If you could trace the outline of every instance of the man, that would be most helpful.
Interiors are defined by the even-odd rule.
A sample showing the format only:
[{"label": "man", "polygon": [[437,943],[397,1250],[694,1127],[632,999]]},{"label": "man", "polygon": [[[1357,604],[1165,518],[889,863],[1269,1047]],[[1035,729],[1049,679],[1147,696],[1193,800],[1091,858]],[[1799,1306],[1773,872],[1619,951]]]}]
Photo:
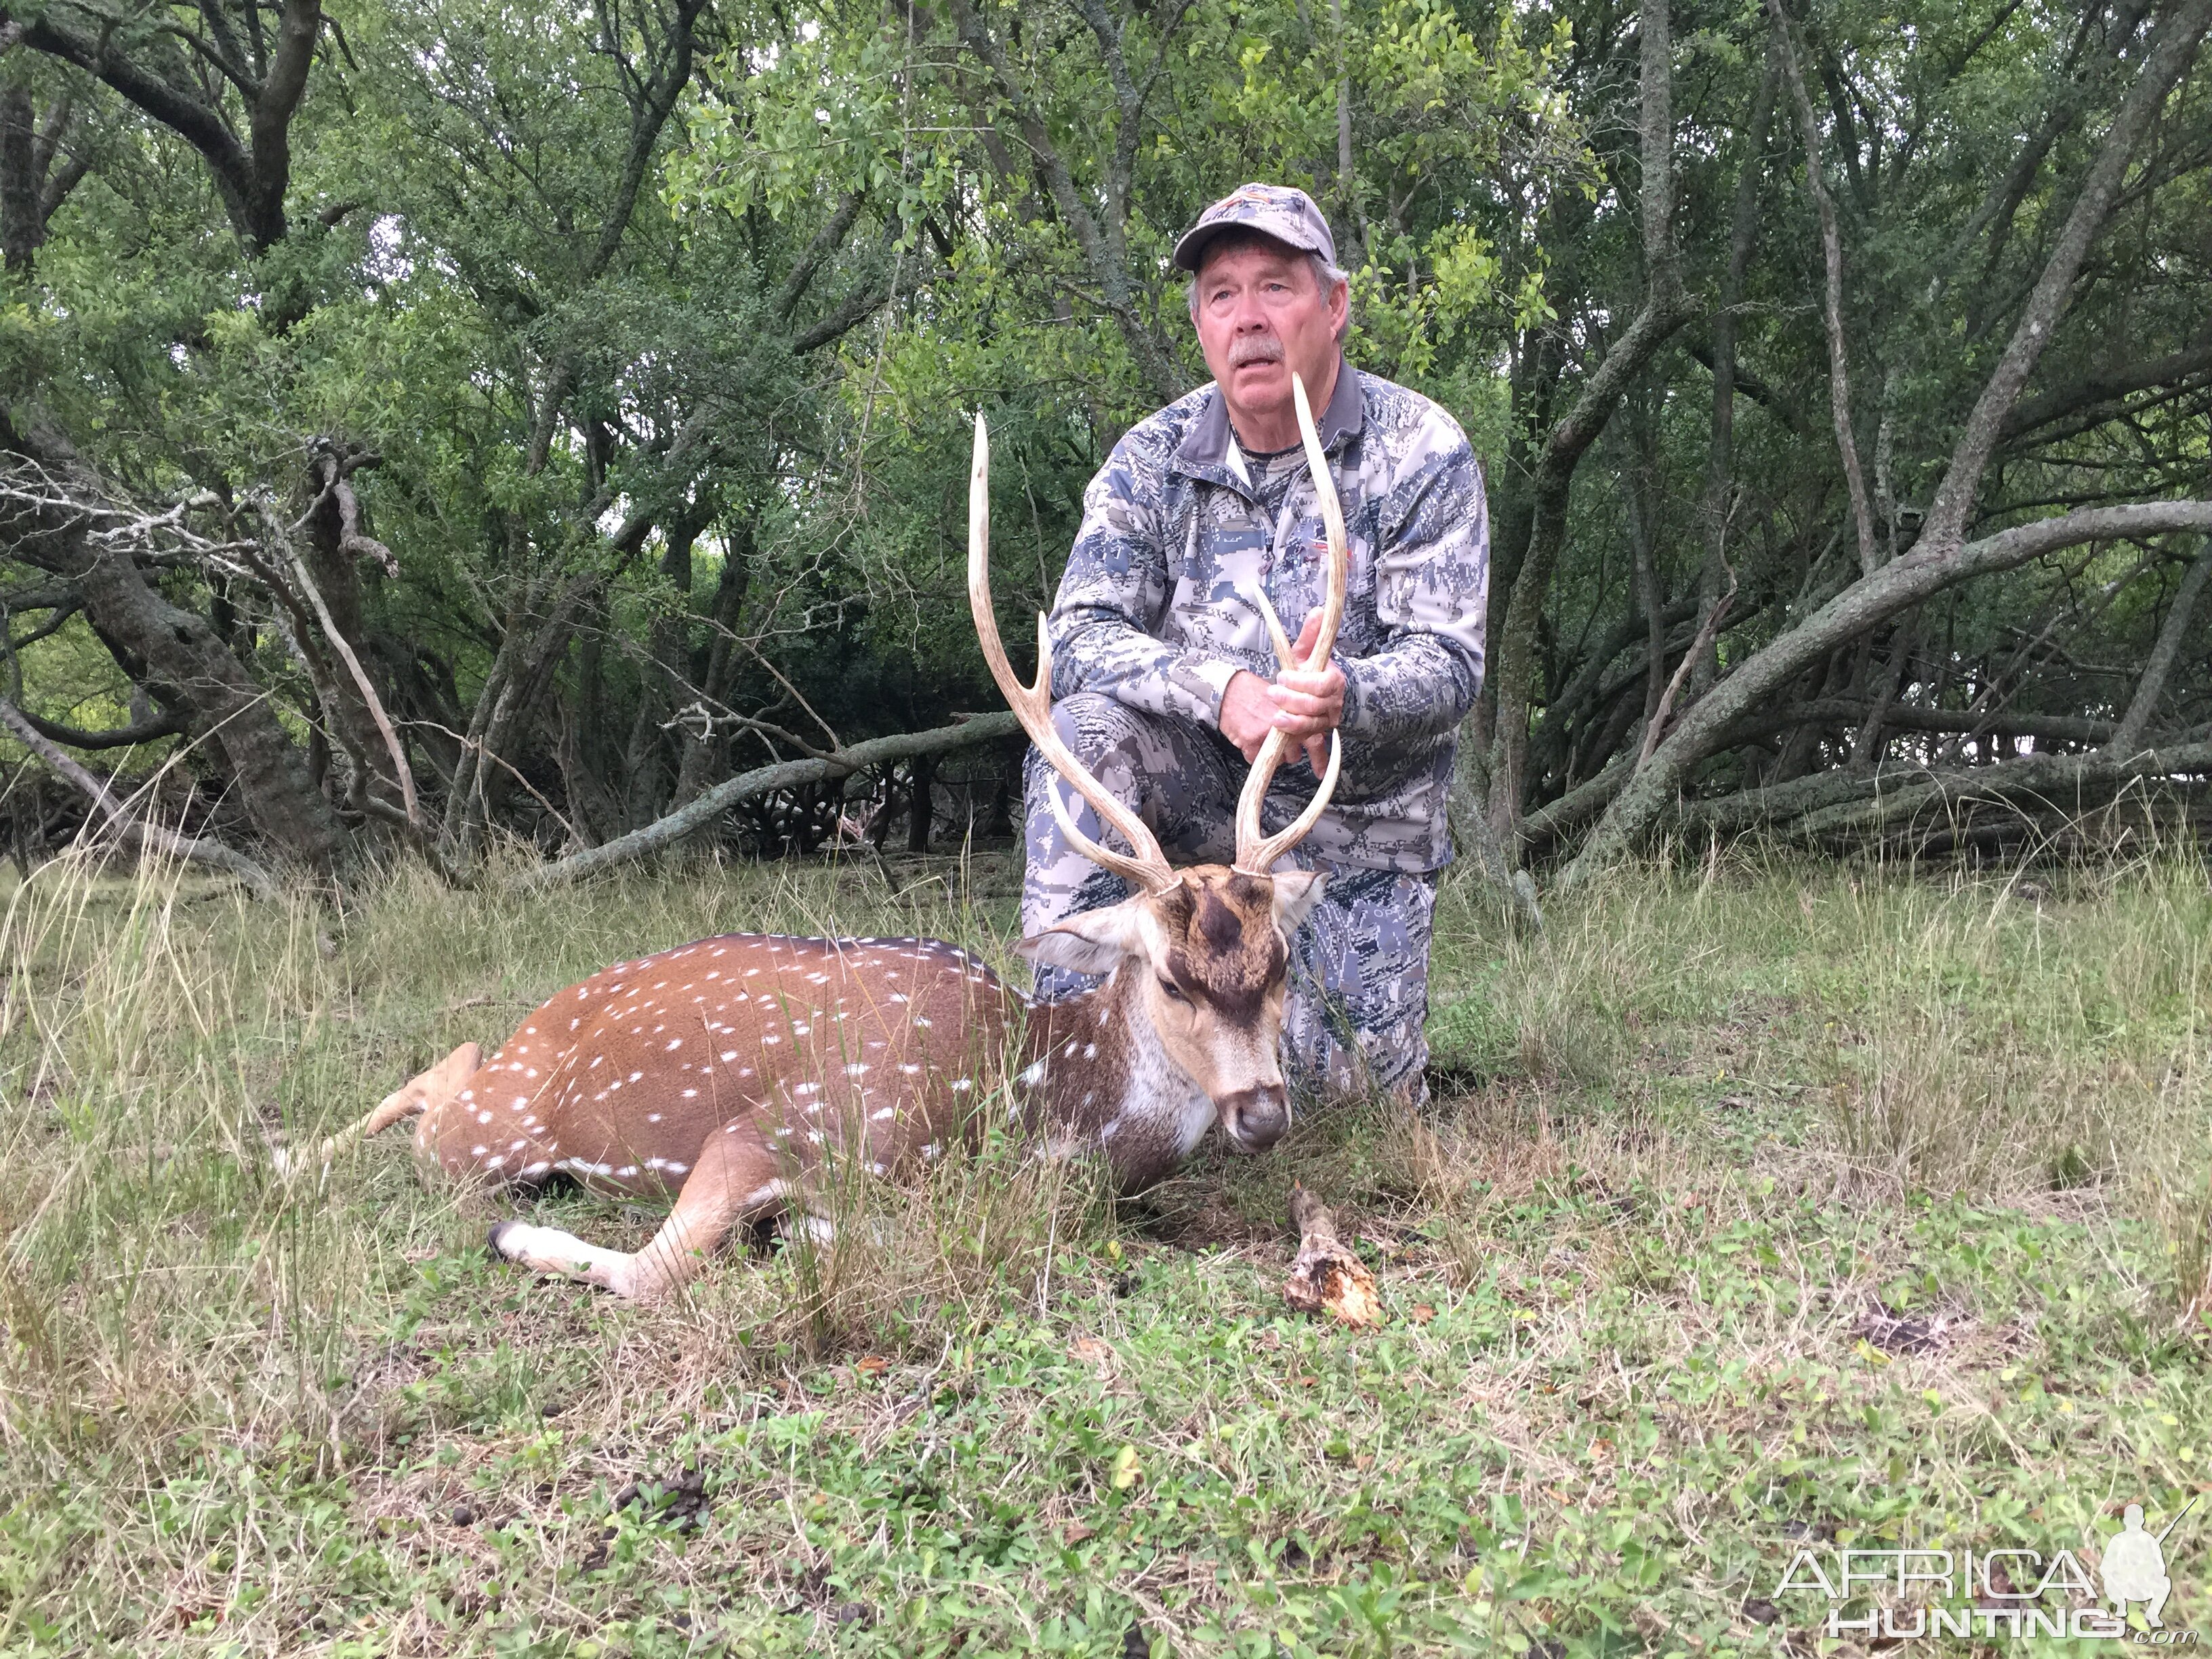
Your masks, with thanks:
[{"label": "man", "polygon": [[[1428,399],[1344,362],[1350,296],[1325,219],[1304,191],[1253,183],[1212,204],[1175,247],[1176,264],[1192,273],[1190,311],[1213,381],[1129,430],[1085,493],[1085,514],[1053,610],[1054,726],[1095,776],[1139,812],[1177,862],[1228,862],[1243,769],[1273,728],[1297,739],[1304,753],[1278,772],[1261,821],[1272,833],[1311,799],[1334,731],[1343,742],[1342,772],[1331,804],[1291,861],[1328,872],[1322,902],[1292,942],[1284,1060],[1294,1087],[1334,1096],[1383,1088],[1410,1103],[1424,1099],[1427,963],[1437,881],[1450,854],[1445,810],[1458,725],[1480,687],[1487,557],[1486,507],[1479,470],[1460,426]],[[1314,638],[1325,580],[1326,539],[1291,400],[1293,371],[1304,380],[1347,525],[1349,600],[1330,663],[1311,674],[1281,671],[1250,591],[1261,584],[1302,654]],[[1032,752],[1027,778],[1025,933],[1126,896],[1125,884],[1066,846],[1043,796],[1052,773]],[[1093,981],[1048,967],[1036,976],[1040,998],[1061,998]],[[1079,801],[1078,828],[1100,837],[1096,813]]]},{"label": "man", "polygon": [[2124,1530],[2107,1541],[2101,1558],[2101,1574],[2107,1598],[2116,1616],[2125,1620],[2130,1601],[2142,1602],[2145,1623],[2153,1630],[2163,1629],[2161,1613],[2172,1589],[2161,1547],[2173,1523],[2160,1534],[2148,1534],[2142,1504],[2129,1504],[2124,1510]]}]

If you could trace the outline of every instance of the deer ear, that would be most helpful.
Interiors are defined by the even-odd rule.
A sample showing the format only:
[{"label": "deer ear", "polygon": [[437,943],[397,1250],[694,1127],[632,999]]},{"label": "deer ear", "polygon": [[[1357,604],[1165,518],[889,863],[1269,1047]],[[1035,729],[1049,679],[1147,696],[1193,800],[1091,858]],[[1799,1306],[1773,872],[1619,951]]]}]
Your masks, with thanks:
[{"label": "deer ear", "polygon": [[1277,872],[1273,877],[1275,920],[1286,935],[1294,934],[1322,898],[1327,877],[1325,872],[1295,870]]},{"label": "deer ear", "polygon": [[1134,904],[1127,902],[1071,916],[1041,933],[1024,939],[1016,948],[1018,954],[1034,963],[1088,974],[1110,974],[1126,957],[1139,950],[1138,921]]}]

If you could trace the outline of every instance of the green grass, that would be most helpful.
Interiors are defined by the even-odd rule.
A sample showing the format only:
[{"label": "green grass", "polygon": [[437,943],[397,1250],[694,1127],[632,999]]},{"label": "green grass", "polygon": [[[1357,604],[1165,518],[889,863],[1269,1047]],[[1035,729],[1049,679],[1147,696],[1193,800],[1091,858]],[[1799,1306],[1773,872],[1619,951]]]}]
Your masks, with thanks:
[{"label": "green grass", "polygon": [[[2160,860],[2008,881],[1735,862],[1627,873],[1516,942],[1453,890],[1440,910],[1433,1041],[1445,1090],[1418,1121],[1375,1105],[1311,1113],[1270,1158],[1215,1154],[1146,1200],[1119,1205],[1002,1146],[906,1190],[845,1194],[872,1214],[821,1250],[754,1242],[670,1306],[635,1309],[484,1259],[494,1200],[417,1182],[397,1133],[343,1160],[319,1186],[278,1182],[266,1149],[336,1127],[459,1040],[497,1041],[544,994],[611,960],[724,929],[934,933],[1004,957],[1018,880],[1000,860],[640,875],[553,898],[451,893],[403,870],[347,914],[247,908],[195,880],[91,878],[54,866],[6,896],[0,1012],[0,1653],[331,1654],[1085,1653],[1686,1653],[1812,1651],[1818,1601],[1773,1592],[1794,1550],[1891,1543],[2095,1552],[2132,1499],[2161,1522],[2212,1481],[2206,1282],[2212,1143],[2212,896],[2201,866]],[[1321,1193],[1379,1273],[1391,1320],[1359,1335],[1288,1314],[1284,1198],[1294,1176]],[[2212,1524],[2186,1522],[2170,1543],[2169,1626],[2212,1628]],[[636,1243],[653,1218],[571,1194],[540,1208],[596,1241]]]}]

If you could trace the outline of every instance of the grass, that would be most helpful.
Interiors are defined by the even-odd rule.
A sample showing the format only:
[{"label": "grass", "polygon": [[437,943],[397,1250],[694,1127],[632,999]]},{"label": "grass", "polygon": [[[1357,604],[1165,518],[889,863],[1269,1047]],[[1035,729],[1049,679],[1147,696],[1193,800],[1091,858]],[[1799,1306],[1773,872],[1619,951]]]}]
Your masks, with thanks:
[{"label": "grass", "polygon": [[[544,995],[615,958],[725,929],[934,933],[1004,957],[1018,879],[1000,860],[639,875],[551,898],[449,893],[403,869],[347,914],[251,907],[173,873],[123,880],[52,866],[5,896],[0,1025],[0,1652],[231,1654],[1376,1653],[1811,1652],[1824,1604],[1776,1588],[1795,1551],[1898,1545],[2095,1553],[2134,1500],[2160,1526],[2207,1484],[2212,1182],[2212,895],[2200,865],[2157,860],[2009,880],[1729,861],[1625,874],[1519,942],[1448,889],[1436,950],[1436,1104],[1417,1121],[1375,1105],[1313,1113],[1266,1159],[1214,1153],[1146,1200],[1112,1204],[1073,1173],[994,1146],[908,1189],[834,1194],[850,1222],[827,1247],[756,1240],[669,1306],[634,1309],[485,1260],[492,1200],[416,1182],[397,1134],[342,1162],[319,1189],[277,1182],[266,1148],[333,1128],[460,1040],[497,1041]],[[1358,1335],[1289,1316],[1283,1198],[1295,1176],[1330,1201],[1382,1277],[1390,1322]],[[2169,1542],[2169,1626],[2212,1626],[2212,1531],[2186,1521]],[[592,1239],[635,1245],[654,1218],[573,1195],[538,1208]]]}]

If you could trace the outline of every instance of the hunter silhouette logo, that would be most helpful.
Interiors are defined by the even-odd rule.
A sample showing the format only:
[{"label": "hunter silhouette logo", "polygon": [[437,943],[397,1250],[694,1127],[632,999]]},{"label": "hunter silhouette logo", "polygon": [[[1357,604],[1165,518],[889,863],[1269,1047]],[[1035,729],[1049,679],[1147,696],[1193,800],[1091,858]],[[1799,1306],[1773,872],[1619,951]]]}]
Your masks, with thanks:
[{"label": "hunter silhouette logo", "polygon": [[2195,1498],[2156,1535],[2146,1531],[2142,1505],[2130,1503],[2124,1510],[2123,1530],[2110,1540],[2103,1553],[2100,1571],[2106,1598],[2118,1617],[2126,1619],[2130,1603],[2141,1603],[2145,1624],[2154,1630],[2164,1628],[2160,1614],[2172,1589],[2164,1555],[2164,1542],[2199,1500]]}]

